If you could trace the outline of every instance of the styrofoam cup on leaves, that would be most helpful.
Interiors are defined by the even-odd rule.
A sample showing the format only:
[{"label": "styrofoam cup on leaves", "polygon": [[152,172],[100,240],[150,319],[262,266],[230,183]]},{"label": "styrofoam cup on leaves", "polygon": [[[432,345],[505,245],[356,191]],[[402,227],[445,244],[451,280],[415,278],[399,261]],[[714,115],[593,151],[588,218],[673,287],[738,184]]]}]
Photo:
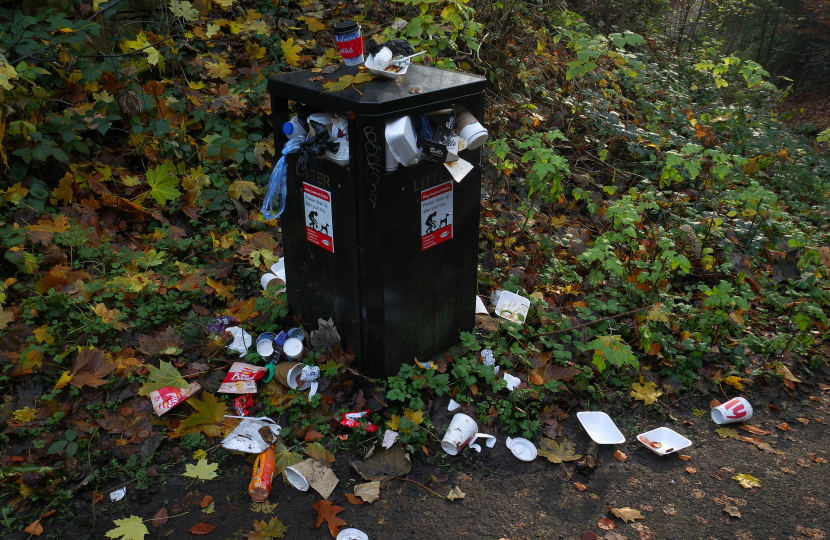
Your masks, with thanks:
[{"label": "styrofoam cup on leaves", "polygon": [[473,442],[479,438],[483,438],[487,439],[487,446],[491,448],[495,445],[496,440],[494,436],[485,434],[477,433],[478,426],[472,418],[462,413],[458,413],[454,415],[442,441],[442,447],[449,455],[457,455],[466,445],[480,453],[481,447]]},{"label": "styrofoam cup on leaves", "polygon": [[750,403],[744,398],[740,397],[736,397],[716,407],[711,410],[711,416],[714,422],[720,425],[730,423],[743,422],[750,419],[753,414],[753,409]]}]

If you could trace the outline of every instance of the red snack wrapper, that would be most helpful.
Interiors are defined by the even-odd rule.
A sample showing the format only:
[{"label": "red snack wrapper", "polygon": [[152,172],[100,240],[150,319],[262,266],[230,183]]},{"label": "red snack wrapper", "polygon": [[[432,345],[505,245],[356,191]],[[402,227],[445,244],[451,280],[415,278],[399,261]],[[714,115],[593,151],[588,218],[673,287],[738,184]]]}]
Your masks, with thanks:
[{"label": "red snack wrapper", "polygon": [[266,500],[270,494],[273,475],[276,468],[276,462],[274,449],[273,446],[257,457],[253,467],[252,479],[249,485],[249,493],[254,502],[262,502]]},{"label": "red snack wrapper", "polygon": [[369,422],[359,422],[356,420],[370,414],[370,410],[350,413],[343,413],[343,419],[340,423],[345,426],[353,428],[358,427],[362,427],[366,431],[372,433],[376,432],[379,427]]},{"label": "red snack wrapper", "polygon": [[248,394],[239,397],[234,400],[235,408],[236,412],[238,416],[248,416],[249,412],[248,409],[253,406],[252,394]]},{"label": "red snack wrapper", "polygon": [[219,393],[252,394],[257,392],[257,388],[256,381],[263,378],[267,372],[265,368],[241,362],[234,362],[218,390]]},{"label": "red snack wrapper", "polygon": [[153,408],[156,414],[160,416],[179,404],[185,401],[191,396],[200,390],[201,386],[194,382],[189,384],[187,388],[183,389],[171,387],[163,387],[150,393],[150,397]]}]

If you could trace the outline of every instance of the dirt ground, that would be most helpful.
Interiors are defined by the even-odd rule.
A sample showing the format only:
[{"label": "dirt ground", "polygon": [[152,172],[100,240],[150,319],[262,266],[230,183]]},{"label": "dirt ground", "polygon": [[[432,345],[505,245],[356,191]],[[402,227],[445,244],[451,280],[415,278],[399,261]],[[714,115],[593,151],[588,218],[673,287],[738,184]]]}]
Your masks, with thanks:
[{"label": "dirt ground", "polygon": [[[467,495],[455,503],[439,498],[415,483],[394,480],[374,504],[352,505],[344,497],[360,479],[348,463],[361,455],[339,453],[333,467],[341,482],[329,499],[345,508],[338,516],[373,539],[562,539],[627,538],[633,540],[754,540],[823,539],[830,533],[830,393],[807,383],[797,399],[784,388],[746,395],[755,406],[755,415],[748,423],[770,433],[759,436],[737,429],[740,435],[754,437],[767,444],[766,450],[747,442],[719,436],[708,414],[710,396],[681,399],[669,406],[607,409],[627,439],[623,445],[598,447],[596,470],[587,476],[575,470],[574,461],[560,466],[540,457],[529,463],[516,460],[504,445],[507,434],[499,433],[495,449],[484,448],[479,455],[469,449],[451,458],[435,446],[428,457],[419,452],[412,456],[413,468],[407,477],[444,496],[456,485]],[[277,478],[269,502],[270,512],[255,512],[246,490],[252,469],[244,454],[231,455],[221,448],[211,455],[211,461],[220,459],[222,473],[217,480],[202,482],[179,476],[157,477],[145,492],[129,487],[126,498],[116,503],[101,501],[93,509],[91,492],[80,490],[70,504],[70,521],[44,520],[44,537],[72,540],[103,538],[116,519],[134,515],[147,519],[164,507],[172,518],[158,529],[147,522],[151,538],[191,538],[190,528],[202,521],[217,527],[207,538],[241,538],[252,529],[253,520],[277,517],[290,528],[285,539],[296,540],[332,538],[326,526],[314,528],[316,494],[301,492]],[[694,444],[681,452],[691,459],[657,456],[635,439],[637,434],[665,424],[690,439]],[[575,442],[580,453],[588,449],[590,441],[578,422],[575,409],[564,423],[564,438]],[[610,514],[611,507],[637,509],[644,517],[628,524]],[[760,480],[761,488],[744,489],[731,477],[747,473]],[[214,512],[206,515],[199,506],[205,494],[213,496]],[[611,531],[601,528],[602,519],[609,518],[615,528]],[[624,463],[613,457],[617,448],[629,457]],[[4,537],[12,539],[28,538],[22,533]],[[731,517],[725,509],[737,511],[741,517]],[[586,409],[602,409],[587,403]]]}]

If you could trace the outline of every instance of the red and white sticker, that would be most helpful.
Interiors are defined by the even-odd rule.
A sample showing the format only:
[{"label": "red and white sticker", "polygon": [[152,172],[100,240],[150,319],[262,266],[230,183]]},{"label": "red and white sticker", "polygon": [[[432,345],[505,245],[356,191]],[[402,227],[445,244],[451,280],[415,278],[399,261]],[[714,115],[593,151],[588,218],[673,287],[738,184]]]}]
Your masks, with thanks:
[{"label": "red and white sticker", "polygon": [[443,184],[421,191],[421,213],[422,247],[423,251],[452,238],[453,196],[453,183],[449,181]]},{"label": "red and white sticker", "polygon": [[303,182],[307,239],[308,241],[325,249],[330,252],[334,252],[333,240],[331,196],[330,192]]}]

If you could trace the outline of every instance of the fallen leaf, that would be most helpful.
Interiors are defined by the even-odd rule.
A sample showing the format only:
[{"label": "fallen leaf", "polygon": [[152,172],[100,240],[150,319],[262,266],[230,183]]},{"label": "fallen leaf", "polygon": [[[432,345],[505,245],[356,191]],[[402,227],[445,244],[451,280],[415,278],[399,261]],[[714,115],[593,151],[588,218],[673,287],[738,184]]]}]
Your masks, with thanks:
[{"label": "fallen leaf", "polygon": [[315,441],[315,443],[306,445],[305,454],[321,463],[327,467],[331,468],[331,464],[336,460],[333,454],[319,443]]},{"label": "fallen leaf", "polygon": [[677,454],[678,458],[682,460],[687,461],[691,460],[691,456],[681,454]]},{"label": "fallen leaf", "polygon": [[579,536],[578,540],[598,540],[598,538],[596,534],[591,531],[586,531]]},{"label": "fallen leaf", "polygon": [[304,439],[307,443],[308,442],[318,441],[322,439],[322,435],[319,431],[311,430],[305,434]]},{"label": "fallen leaf", "polygon": [[584,491],[587,489],[585,485],[579,482],[575,482],[574,485],[575,488],[580,491]]},{"label": "fallen leaf", "polygon": [[721,402],[716,399],[714,399],[710,401],[710,409],[712,409],[722,404],[721,403]]},{"label": "fallen leaf", "polygon": [[808,425],[809,421],[807,418],[801,417],[796,418],[797,421],[804,425]]},{"label": "fallen leaf", "polygon": [[737,481],[740,485],[746,489],[750,489],[756,487],[761,487],[760,481],[756,478],[750,475],[746,474],[739,474],[731,478]]},{"label": "fallen leaf", "polygon": [[608,518],[602,518],[598,523],[598,527],[603,530],[613,530],[615,527],[614,521]]},{"label": "fallen leaf", "polygon": [[24,532],[30,535],[39,536],[43,533],[43,528],[38,519],[24,529]]},{"label": "fallen leaf", "polygon": [[535,373],[529,377],[528,382],[531,384],[540,386],[545,384],[545,382],[543,378],[539,375]]},{"label": "fallen leaf", "polygon": [[732,438],[736,440],[741,440],[741,436],[736,430],[729,428],[719,428],[714,431],[720,436],[725,437]]},{"label": "fallen leaf", "polygon": [[827,385],[822,383],[817,383],[817,388],[818,386],[819,390],[824,391],[830,390],[830,386]]},{"label": "fallen leaf", "polygon": [[341,91],[351,87],[358,91],[353,85],[365,83],[371,80],[374,76],[370,73],[359,73],[356,75],[344,75],[335,81],[323,83],[322,86],[325,92],[332,92]]},{"label": "fallen leaf", "polygon": [[633,522],[637,519],[644,519],[644,517],[638,510],[627,507],[622,508],[610,508],[612,514],[621,519],[626,523]]},{"label": "fallen leaf", "polygon": [[605,536],[603,536],[603,540],[627,540],[627,537],[615,532],[607,532]]},{"label": "fallen leaf", "polygon": [[356,485],[354,489],[354,494],[366,502],[371,503],[375,501],[379,498],[380,482],[374,481],[367,483]]},{"label": "fallen leaf", "polygon": [[200,459],[196,465],[190,464],[186,464],[186,470],[182,475],[182,476],[194,478],[202,480],[210,480],[215,478],[218,476],[216,472],[218,467],[218,463],[209,464],[206,459]]},{"label": "fallen leaf", "polygon": [[786,380],[796,383],[801,383],[802,381],[793,375],[788,368],[782,365],[776,366],[776,372],[782,376]]},{"label": "fallen leaf", "polygon": [[86,385],[95,388],[106,383],[105,378],[116,369],[116,365],[107,361],[103,351],[98,349],[91,349],[85,346],[79,353],[72,368],[69,370],[71,377],[68,383],[79,388]]},{"label": "fallen leaf", "polygon": [[325,520],[328,524],[328,527],[332,537],[336,537],[338,533],[338,527],[348,524],[344,521],[335,515],[345,508],[334,505],[330,500],[321,500],[312,506],[317,510],[318,514],[315,524],[315,527],[319,528]]},{"label": "fallen leaf", "polygon": [[804,460],[800,459],[796,461],[796,464],[804,468],[810,468],[811,466],[809,463]]},{"label": "fallen leaf", "polygon": [[811,460],[814,462],[822,464],[827,463],[825,459],[821,457],[816,454],[809,454]]},{"label": "fallen leaf", "polygon": [[277,442],[274,446],[275,458],[276,465],[274,474],[282,474],[284,480],[286,480],[285,471],[286,468],[301,462],[303,459],[301,455],[290,451],[281,443]]},{"label": "fallen leaf", "polygon": [[205,495],[202,500],[200,504],[201,508],[205,508],[209,506],[213,501],[212,497],[209,495]]},{"label": "fallen leaf", "polygon": [[322,76],[317,76],[313,77],[308,78],[308,82],[317,82],[322,80],[325,78]]},{"label": "fallen leaf", "polygon": [[685,469],[687,473],[692,474],[696,474],[697,470],[695,468],[691,467],[686,467]]},{"label": "fallen leaf", "polygon": [[215,395],[210,393],[203,393],[203,401],[192,398],[187,401],[197,412],[192,414],[180,423],[179,427],[169,433],[171,438],[181,437],[189,433],[197,433],[202,432],[206,435],[216,437],[222,435],[222,429],[221,425],[227,412],[227,405],[216,399]]},{"label": "fallen leaf", "polygon": [[642,379],[640,383],[632,383],[630,396],[637,400],[643,401],[644,405],[651,405],[656,401],[658,397],[662,396],[662,392],[657,389],[655,383],[650,381],[642,383]]},{"label": "fallen leaf", "polygon": [[372,481],[379,481],[385,485],[394,477],[406,475],[411,471],[411,463],[410,458],[401,444],[395,444],[390,449],[380,448],[375,450],[371,457],[362,462],[352,462],[351,465],[358,473],[362,478]]},{"label": "fallen leaf", "polygon": [[266,513],[271,513],[275,510],[279,503],[275,503],[271,504],[266,501],[261,503],[252,503],[251,511],[255,512]]},{"label": "fallen leaf", "polygon": [[347,499],[351,504],[356,505],[360,505],[365,504],[365,501],[356,495],[352,493],[345,493],[345,495]]},{"label": "fallen leaf", "polygon": [[155,514],[151,520],[151,525],[155,528],[160,528],[168,522],[168,513],[166,508],[162,508]]},{"label": "fallen leaf", "polygon": [[782,423],[775,426],[775,427],[783,431],[788,431],[790,428],[788,424],[789,423],[784,422]]},{"label": "fallen leaf", "polygon": [[731,517],[740,518],[741,514],[738,508],[734,506],[724,506],[722,510],[731,516]]},{"label": "fallen leaf", "polygon": [[624,463],[627,461],[628,457],[627,455],[619,450],[616,450],[614,454],[615,458],[622,463]]},{"label": "fallen leaf", "polygon": [[254,520],[253,525],[254,529],[252,532],[242,535],[251,540],[269,540],[275,538],[282,538],[288,530],[290,528],[283,524],[274,516],[267,524],[263,519],[262,521]]},{"label": "fallen leaf", "polygon": [[136,516],[130,516],[129,518],[114,520],[115,528],[108,531],[105,536],[109,538],[118,538],[121,540],[143,540],[145,536],[149,534],[149,531],[143,523],[141,518]]},{"label": "fallen leaf", "polygon": [[139,391],[139,395],[148,396],[152,392],[164,387],[171,387],[183,389],[187,388],[188,384],[171,362],[159,361],[159,368],[146,364],[147,369],[149,370],[148,381],[143,385]]},{"label": "fallen leaf", "polygon": [[769,435],[769,432],[756,426],[748,425],[742,425],[738,426],[738,428],[756,435]]},{"label": "fallen leaf", "polygon": [[458,486],[454,486],[450,491],[446,498],[451,501],[459,500],[465,498],[465,494],[462,492]]},{"label": "fallen leaf", "polygon": [[575,444],[564,439],[561,445],[550,439],[542,437],[540,441],[540,447],[537,454],[547,458],[550,462],[557,463],[562,463],[566,461],[574,461],[582,458],[583,455],[575,454]]},{"label": "fallen leaf", "polygon": [[195,535],[206,535],[214,531],[216,527],[208,523],[199,523],[190,528],[189,532]]},{"label": "fallen leaf", "polygon": [[744,391],[744,386],[740,383],[746,379],[735,376],[730,376],[723,379],[722,382],[740,391]]}]

